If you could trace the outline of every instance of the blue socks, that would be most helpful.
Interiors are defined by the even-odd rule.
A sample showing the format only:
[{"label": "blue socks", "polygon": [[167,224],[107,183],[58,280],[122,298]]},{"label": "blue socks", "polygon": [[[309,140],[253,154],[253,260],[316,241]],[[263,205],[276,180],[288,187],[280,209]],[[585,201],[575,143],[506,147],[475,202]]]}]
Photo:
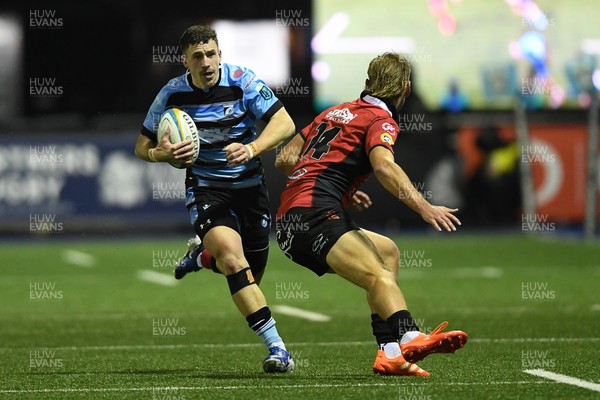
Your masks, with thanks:
[{"label": "blue socks", "polygon": [[286,350],[285,345],[276,328],[276,322],[272,316],[269,308],[266,306],[247,316],[246,319],[250,328],[254,330],[257,335],[262,339],[266,347],[269,349],[273,347],[278,347]]}]

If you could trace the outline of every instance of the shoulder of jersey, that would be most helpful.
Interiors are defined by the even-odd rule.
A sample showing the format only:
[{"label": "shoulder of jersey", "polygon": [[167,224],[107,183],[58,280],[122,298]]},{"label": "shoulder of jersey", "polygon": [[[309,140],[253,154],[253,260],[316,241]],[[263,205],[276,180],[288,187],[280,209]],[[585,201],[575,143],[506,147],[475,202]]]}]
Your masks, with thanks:
[{"label": "shoulder of jersey", "polygon": [[191,88],[187,80],[187,73],[183,74],[183,75],[173,78],[164,86],[163,90],[171,91],[184,90],[191,90]]},{"label": "shoulder of jersey", "polygon": [[245,67],[223,63],[222,66],[223,72],[226,77],[229,84],[239,86],[246,90],[250,85],[250,84],[256,80],[256,76],[253,71]]}]

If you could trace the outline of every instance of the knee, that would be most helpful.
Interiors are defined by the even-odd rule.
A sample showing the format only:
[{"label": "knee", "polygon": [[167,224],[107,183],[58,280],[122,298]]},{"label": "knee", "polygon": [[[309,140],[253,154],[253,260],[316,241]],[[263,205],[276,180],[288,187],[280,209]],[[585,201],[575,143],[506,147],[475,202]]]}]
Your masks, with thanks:
[{"label": "knee", "polygon": [[366,276],[365,281],[367,291],[377,288],[386,288],[397,286],[396,274],[383,268],[380,269],[380,270],[374,273],[370,273]]},{"label": "knee", "polygon": [[381,254],[388,269],[395,275],[397,275],[399,267],[400,258],[400,254],[397,245],[390,238],[380,251],[380,255]]},{"label": "knee", "polygon": [[248,267],[248,263],[242,255],[238,255],[234,253],[230,252],[221,252],[218,257],[215,257],[219,270],[225,275],[229,275],[234,274],[242,270],[243,268]]}]

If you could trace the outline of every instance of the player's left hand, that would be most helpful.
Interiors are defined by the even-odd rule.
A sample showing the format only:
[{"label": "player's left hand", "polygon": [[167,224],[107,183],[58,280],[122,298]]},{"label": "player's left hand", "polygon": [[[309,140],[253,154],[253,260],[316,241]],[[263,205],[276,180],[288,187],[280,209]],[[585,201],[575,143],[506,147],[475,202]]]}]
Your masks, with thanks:
[{"label": "player's left hand", "polygon": [[363,211],[370,207],[372,204],[372,202],[369,196],[364,192],[360,191],[356,191],[351,200],[350,204],[355,210],[359,211]]},{"label": "player's left hand", "polygon": [[232,143],[223,148],[226,153],[226,159],[230,167],[235,167],[246,163],[250,160],[251,156],[250,151],[247,146],[240,143]]}]

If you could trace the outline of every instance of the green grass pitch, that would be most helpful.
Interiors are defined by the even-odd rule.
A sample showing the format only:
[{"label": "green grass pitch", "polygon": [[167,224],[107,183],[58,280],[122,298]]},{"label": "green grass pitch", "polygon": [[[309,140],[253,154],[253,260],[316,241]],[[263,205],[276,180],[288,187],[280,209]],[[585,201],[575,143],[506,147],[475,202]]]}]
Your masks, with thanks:
[{"label": "green grass pitch", "polygon": [[[269,266],[261,286],[272,309],[282,305],[327,315],[330,321],[312,321],[274,311],[280,332],[297,362],[296,372],[285,375],[265,375],[260,365],[267,352],[232,304],[224,277],[205,270],[191,275],[172,287],[168,278],[157,283],[141,279],[140,271],[149,270],[151,276],[170,273],[172,262],[183,253],[185,239],[92,241],[53,240],[42,244],[0,244],[1,271],[0,280],[0,399],[328,399],[427,400],[440,399],[599,399],[600,367],[600,246],[550,238],[454,235],[396,236],[403,258],[398,278],[412,313],[423,329],[430,330],[446,319],[451,328],[465,330],[471,337],[465,348],[452,355],[432,355],[418,364],[432,374],[430,378],[373,376],[371,367],[377,350],[370,329],[369,311],[363,291],[333,274],[320,278],[288,261],[274,244],[271,248]],[[540,369],[587,381],[597,389],[588,389],[523,373],[524,369]]]}]

